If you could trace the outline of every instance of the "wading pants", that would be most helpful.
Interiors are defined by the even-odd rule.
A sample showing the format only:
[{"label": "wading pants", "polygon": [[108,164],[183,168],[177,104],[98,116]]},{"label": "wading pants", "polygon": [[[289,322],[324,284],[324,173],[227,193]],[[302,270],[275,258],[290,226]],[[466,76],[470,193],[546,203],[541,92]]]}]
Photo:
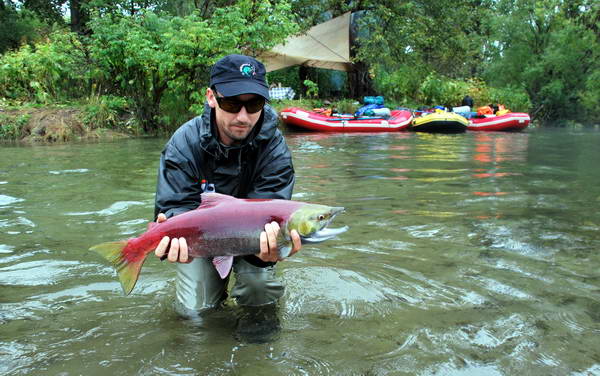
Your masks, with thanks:
[{"label": "wading pants", "polygon": [[[229,278],[221,279],[211,261],[205,258],[194,258],[192,262],[187,264],[177,263],[176,295],[178,310],[185,315],[217,307],[227,296],[227,287]],[[260,306],[276,302],[283,295],[284,287],[275,274],[274,266],[262,268],[254,266],[240,257],[235,257],[232,270],[235,280],[231,295],[241,306]]]}]

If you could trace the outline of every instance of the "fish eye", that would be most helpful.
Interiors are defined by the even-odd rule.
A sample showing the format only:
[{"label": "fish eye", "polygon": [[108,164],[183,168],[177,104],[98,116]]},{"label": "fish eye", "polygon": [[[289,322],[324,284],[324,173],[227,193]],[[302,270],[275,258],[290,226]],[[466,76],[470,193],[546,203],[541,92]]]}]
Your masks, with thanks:
[{"label": "fish eye", "polygon": [[318,216],[318,220],[321,221],[325,219],[325,216],[322,214]]}]

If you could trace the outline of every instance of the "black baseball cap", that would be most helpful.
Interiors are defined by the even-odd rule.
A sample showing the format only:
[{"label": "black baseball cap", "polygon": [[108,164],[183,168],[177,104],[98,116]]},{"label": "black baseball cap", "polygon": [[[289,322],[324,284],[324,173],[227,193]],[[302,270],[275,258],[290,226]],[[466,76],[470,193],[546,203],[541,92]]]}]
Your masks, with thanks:
[{"label": "black baseball cap", "polygon": [[236,96],[243,94],[257,94],[269,100],[269,92],[265,77],[266,70],[263,64],[257,60],[248,56],[236,54],[232,54],[224,57],[215,63],[211,70],[210,81],[210,87],[215,87],[219,93],[226,97]]}]

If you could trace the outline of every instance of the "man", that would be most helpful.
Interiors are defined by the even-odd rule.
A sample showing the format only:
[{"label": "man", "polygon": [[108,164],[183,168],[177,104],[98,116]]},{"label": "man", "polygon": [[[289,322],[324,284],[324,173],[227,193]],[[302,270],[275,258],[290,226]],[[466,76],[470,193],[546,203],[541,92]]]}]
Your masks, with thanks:
[{"label": "man", "polygon": [[470,109],[472,109],[474,104],[474,102],[472,98],[467,94],[462,100],[461,105],[464,106],[469,106]]},{"label": "man", "polygon": [[[166,145],[161,156],[156,194],[155,213],[158,222],[198,207],[202,190],[214,187],[216,192],[243,198],[267,198],[290,199],[294,183],[294,172],[290,152],[281,133],[277,128],[278,115],[266,102],[269,98],[264,65],[253,58],[241,55],[228,55],[220,60],[212,67],[204,114],[186,123],[176,131]],[[164,237],[155,251],[155,255],[175,263],[177,268],[176,293],[176,306],[183,315],[188,316],[217,306],[226,298],[228,278],[221,279],[210,259],[201,258],[189,259],[186,239]],[[241,306],[261,306],[276,302],[283,295],[283,285],[275,276],[274,265],[279,259],[276,237],[280,229],[277,222],[265,224],[265,231],[260,234],[260,254],[236,257],[233,266],[236,279],[231,294]],[[300,238],[296,231],[292,231],[292,254],[301,249]]]}]

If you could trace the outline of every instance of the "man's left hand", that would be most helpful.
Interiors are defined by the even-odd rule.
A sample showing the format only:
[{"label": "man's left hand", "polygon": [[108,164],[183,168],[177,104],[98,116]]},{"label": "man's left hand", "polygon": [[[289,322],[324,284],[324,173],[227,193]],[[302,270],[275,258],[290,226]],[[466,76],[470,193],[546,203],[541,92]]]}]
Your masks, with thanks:
[{"label": "man's left hand", "polygon": [[[283,261],[279,254],[279,250],[277,244],[277,236],[280,230],[280,225],[276,222],[272,222],[265,225],[265,231],[261,232],[260,237],[260,253],[257,255],[262,261],[269,262]],[[301,240],[297,230],[291,230],[290,235],[292,243],[292,249],[288,257],[293,255],[299,251],[301,247]]]}]

